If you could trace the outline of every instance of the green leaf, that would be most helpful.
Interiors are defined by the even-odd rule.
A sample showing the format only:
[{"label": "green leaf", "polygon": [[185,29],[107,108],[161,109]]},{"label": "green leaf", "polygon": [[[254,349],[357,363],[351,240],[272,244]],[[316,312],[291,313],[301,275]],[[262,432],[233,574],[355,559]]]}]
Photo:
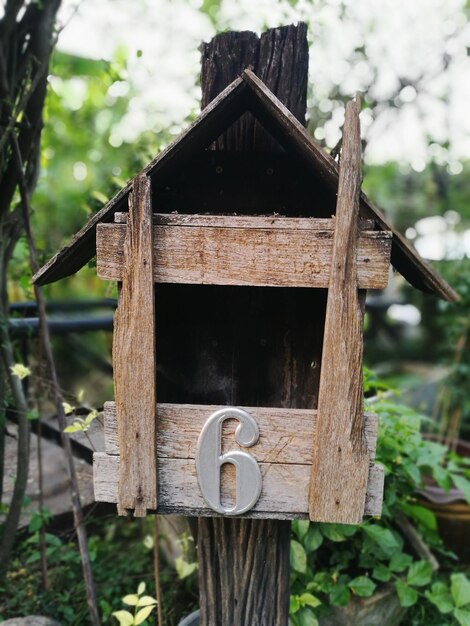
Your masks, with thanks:
[{"label": "green leaf", "polygon": [[134,618],[130,612],[125,610],[119,610],[121,611],[116,611],[111,614],[118,620],[120,626],[132,626],[134,623]]},{"label": "green leaf", "polygon": [[412,563],[408,572],[407,577],[407,584],[414,586],[422,586],[426,585],[430,582],[432,575],[433,570],[430,561],[417,561]]},{"label": "green leaf", "polygon": [[457,608],[460,608],[470,603],[470,581],[462,572],[457,574],[451,574],[451,593]]},{"label": "green leaf", "polygon": [[300,607],[300,600],[298,595],[291,595],[290,598],[290,603],[289,612],[291,615],[296,613],[299,611]]},{"label": "green leaf", "polygon": [[401,572],[405,570],[412,562],[412,557],[405,553],[399,553],[393,555],[390,561],[389,566],[390,570],[394,572]]},{"label": "green leaf", "polygon": [[389,581],[391,576],[391,572],[389,568],[382,564],[378,564],[373,570],[372,575],[375,579],[380,581],[383,582],[387,582]]},{"label": "green leaf", "polygon": [[317,597],[310,593],[303,593],[300,597],[299,599],[302,606],[309,606],[313,608],[314,608],[318,607],[321,603],[321,602]]},{"label": "green leaf", "polygon": [[12,374],[22,380],[28,376],[32,374],[30,368],[20,363],[17,363],[9,368]]},{"label": "green leaf", "polygon": [[359,576],[350,581],[348,585],[355,594],[360,597],[370,597],[373,593],[375,591],[376,585],[371,579],[365,576]]},{"label": "green leaf", "polygon": [[305,550],[301,544],[295,540],[291,540],[290,547],[290,564],[292,569],[300,573],[306,573],[307,565],[307,556]]},{"label": "green leaf", "polygon": [[138,600],[137,605],[138,607],[142,607],[146,606],[155,605],[157,604],[157,600],[154,598],[150,596],[143,596]]},{"label": "green leaf", "polygon": [[418,596],[417,591],[401,581],[402,580],[395,581],[395,586],[398,596],[400,604],[404,608],[412,606],[417,602]]},{"label": "green leaf", "polygon": [[62,406],[66,415],[68,415],[74,412],[76,408],[69,403],[67,402],[62,402]]},{"label": "green leaf", "polygon": [[305,607],[300,609],[296,616],[298,621],[299,626],[318,626],[318,621],[312,609],[308,607]]},{"label": "green leaf", "polygon": [[175,559],[175,567],[179,578],[182,579],[187,578],[197,570],[198,566],[197,562],[190,563],[182,556],[180,556]]},{"label": "green leaf", "polygon": [[144,582],[140,582],[138,586],[137,593],[139,596],[145,592],[146,587],[146,583]]},{"label": "green leaf", "polygon": [[382,550],[386,555],[391,556],[400,548],[398,541],[390,530],[379,525],[365,524],[363,529],[367,536],[381,547]]},{"label": "green leaf", "polygon": [[470,626],[470,611],[464,609],[458,608],[454,610],[454,615],[460,625],[461,626]]},{"label": "green leaf", "polygon": [[455,485],[463,494],[468,504],[470,504],[470,481],[464,477],[460,475],[453,474],[452,479]]},{"label": "green leaf", "polygon": [[28,526],[28,531],[32,533],[36,532],[37,531],[42,527],[43,521],[41,515],[37,514],[34,514],[31,519]]},{"label": "green leaf", "polygon": [[408,505],[406,504],[401,506],[404,513],[427,528],[431,530],[437,530],[437,524],[435,514],[429,509],[425,507],[418,505]]},{"label": "green leaf", "polygon": [[310,524],[309,520],[294,520],[292,527],[294,532],[300,540],[302,540],[308,532]]},{"label": "green leaf", "polygon": [[155,607],[155,605],[151,605],[153,606],[148,606],[143,608],[137,612],[136,617],[135,615],[134,625],[137,626],[143,622],[145,621],[145,620],[151,613]]},{"label": "green leaf", "polygon": [[355,533],[357,529],[357,527],[351,525],[341,524],[333,524],[321,523],[320,527],[322,534],[328,539],[334,542],[340,542],[344,541]]},{"label": "green leaf", "polygon": [[139,599],[138,595],[134,594],[130,594],[125,596],[122,598],[123,603],[124,603],[130,606],[137,606],[137,603]]},{"label": "green leaf", "polygon": [[439,611],[444,614],[452,611],[454,607],[454,603],[448,587],[445,583],[437,582],[432,585],[431,591],[427,590],[425,592],[425,597],[438,608]]},{"label": "green leaf", "polygon": [[332,589],[330,593],[330,600],[332,604],[337,605],[344,606],[349,603],[351,598],[351,594],[349,588],[343,583],[337,583]]},{"label": "green leaf", "polygon": [[323,536],[318,526],[312,524],[309,529],[304,539],[303,543],[305,548],[308,552],[312,552],[318,549],[318,548],[323,542]]}]

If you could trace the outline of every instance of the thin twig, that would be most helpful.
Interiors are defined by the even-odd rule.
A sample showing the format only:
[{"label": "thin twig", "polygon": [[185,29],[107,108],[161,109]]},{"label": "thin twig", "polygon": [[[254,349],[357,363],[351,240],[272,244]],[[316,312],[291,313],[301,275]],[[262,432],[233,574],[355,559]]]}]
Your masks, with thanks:
[{"label": "thin twig", "polygon": [[[75,525],[81,557],[89,614],[93,626],[99,626],[100,622],[88,549],[86,529],[83,523],[83,512],[80,499],[78,482],[69,437],[63,432],[67,425],[63,403],[63,396],[58,381],[54,358],[52,352],[49,331],[47,322],[45,300],[41,288],[34,284],[34,291],[37,304],[40,332],[45,358],[53,385],[57,416],[61,433],[62,444],[67,462],[71,494],[71,499]],[[31,229],[30,217],[31,211],[29,196],[17,137],[13,134],[11,143],[18,172],[20,197],[23,210],[24,227],[28,244],[32,274],[36,273],[39,268],[36,249]]]},{"label": "thin twig", "polygon": [[156,626],[163,626],[162,596],[161,589],[160,572],[159,549],[159,539],[158,516],[154,514],[154,522],[153,526],[154,542],[153,550],[154,558],[154,574],[156,591],[157,607],[157,615]]}]

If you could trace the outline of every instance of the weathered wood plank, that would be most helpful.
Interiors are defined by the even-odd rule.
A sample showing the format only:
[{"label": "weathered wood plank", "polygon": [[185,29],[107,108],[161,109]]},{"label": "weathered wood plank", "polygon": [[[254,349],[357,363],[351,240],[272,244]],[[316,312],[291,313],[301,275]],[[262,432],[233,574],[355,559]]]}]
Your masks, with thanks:
[{"label": "weathered wood plank", "polygon": [[378,464],[371,464],[369,468],[368,480],[365,504],[364,515],[375,516],[381,517],[382,512],[383,497],[384,485],[384,469],[382,465]]},{"label": "weathered wood plank", "polygon": [[[334,234],[333,230],[299,230],[295,228],[242,228],[181,226],[177,228],[164,225],[153,226],[154,247],[153,264],[155,282],[170,283],[269,286],[306,287],[328,288]],[[357,255],[357,269],[360,288],[382,289],[387,285],[389,265],[391,237],[390,233],[381,231],[361,231]],[[126,224],[99,224],[97,230],[97,272],[100,278],[118,281],[122,279],[123,257],[122,253],[126,234]]]},{"label": "weathered wood plank", "polygon": [[[194,122],[186,129],[165,149],[160,152],[137,176],[144,175],[151,177],[169,174],[190,155],[206,147],[212,140],[216,139],[225,128],[238,118],[244,107],[244,95],[247,86],[241,78],[237,78],[205,108]],[[38,284],[47,284],[76,272],[96,253],[95,232],[97,224],[112,221],[114,212],[119,209],[125,210],[134,179],[128,182],[103,208],[91,217],[81,230],[74,235],[69,244],[57,252],[33,277],[33,281]]]},{"label": "weathered wood plank", "polygon": [[[153,225],[206,227],[221,228],[282,229],[311,230],[334,230],[334,218],[296,218],[277,215],[254,216],[242,215],[183,214],[177,213],[165,214],[153,213]],[[128,212],[117,212],[114,216],[114,223],[126,224],[128,220]],[[374,230],[374,220],[359,220],[359,226],[360,230]]]},{"label": "weathered wood plank", "polygon": [[343,143],[339,181],[335,231],[324,335],[317,422],[312,460],[309,504],[310,520],[316,521],[359,524],[364,514],[366,489],[369,470],[369,457],[365,436],[363,413],[362,357],[363,351],[363,301],[358,290],[357,245],[358,235],[359,197],[361,181],[361,148],[359,114],[361,102],[357,99],[347,104],[343,136]]},{"label": "weathered wood plank", "polygon": [[[317,410],[254,407],[242,407],[256,419],[260,430],[260,438],[258,443],[250,449],[250,453],[255,457],[258,462],[288,464],[311,464],[311,443],[315,433],[317,414]],[[206,421],[211,414],[222,407],[214,405],[186,405],[159,403],[157,407],[157,458],[195,459],[197,440]],[[107,454],[118,455],[119,451],[115,402],[106,402],[104,406],[104,424],[105,450]],[[365,430],[370,459],[374,460],[377,435],[377,415],[369,413],[365,413]],[[236,443],[233,432],[238,422],[228,419],[224,426],[222,444],[222,451],[243,448]]]},{"label": "weathered wood plank", "polygon": [[[252,89],[252,96],[249,102],[249,108],[258,119],[267,127],[286,150],[292,150],[306,160],[329,188],[336,191],[339,177],[338,167],[333,158],[321,148],[292,114],[251,70],[246,69],[241,76]],[[458,300],[458,296],[452,288],[417,252],[401,233],[393,227],[382,212],[367,197],[364,193],[360,191],[359,202],[367,217],[372,217],[385,230],[391,230],[393,234],[393,245],[392,264],[413,286],[426,292],[434,293],[443,299],[453,301]]]},{"label": "weathered wood plank", "polygon": [[129,205],[129,219],[123,243],[122,282],[114,326],[113,351],[114,383],[120,455],[118,512],[123,515],[127,509],[134,509],[135,516],[144,516],[147,509],[156,509],[156,381],[154,291],[152,257],[153,242],[150,179],[145,174],[135,179]]},{"label": "weathered wood plank", "polygon": [[[260,498],[254,508],[243,516],[251,518],[274,518],[283,519],[306,518],[308,514],[308,490],[310,471],[310,465],[261,463],[260,467],[263,479],[263,488]],[[158,473],[158,513],[176,513],[191,516],[218,516],[212,509],[208,508],[201,494],[197,479],[195,463],[193,459],[159,458]],[[119,456],[102,453],[94,453],[94,485],[96,501],[117,502],[117,482],[120,460]],[[384,475],[382,466],[371,466],[371,482],[368,491],[367,506],[364,511],[364,515],[380,515],[380,475]],[[227,482],[222,481],[222,498],[228,503],[235,492],[235,473],[229,473]]]}]

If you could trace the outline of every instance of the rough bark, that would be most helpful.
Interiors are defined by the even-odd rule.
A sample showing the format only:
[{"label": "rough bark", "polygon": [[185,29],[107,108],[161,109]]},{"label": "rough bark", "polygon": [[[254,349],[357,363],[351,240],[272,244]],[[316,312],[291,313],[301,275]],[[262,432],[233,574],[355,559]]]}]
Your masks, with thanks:
[{"label": "rough bark", "polygon": [[[290,523],[285,521],[211,518],[200,518],[198,537],[201,625],[206,626],[286,626],[288,621],[289,587],[289,551]],[[229,307],[238,314],[232,315],[231,336],[241,340],[231,343],[231,388],[225,403],[253,406],[312,406],[316,393],[307,380],[306,361],[311,356],[295,335],[293,312],[298,310],[300,300],[290,296],[287,290],[279,295],[279,308],[273,308],[270,290],[259,288],[241,291],[236,288],[224,288],[224,309],[226,318]],[[202,71],[202,107],[206,106],[222,89],[246,67],[253,69],[291,110],[301,122],[305,122],[305,112],[308,53],[305,24],[269,30],[259,38],[253,33],[224,33],[203,46]],[[214,149],[241,151],[278,151],[278,147],[250,114],[246,114],[215,142]],[[271,385],[265,385],[256,371],[270,371]],[[315,377],[315,369],[310,369],[311,380]],[[266,342],[260,354],[260,340]],[[218,308],[223,320],[223,312],[219,303]],[[312,347],[316,342],[310,336]],[[273,316],[275,310],[282,312]]]}]

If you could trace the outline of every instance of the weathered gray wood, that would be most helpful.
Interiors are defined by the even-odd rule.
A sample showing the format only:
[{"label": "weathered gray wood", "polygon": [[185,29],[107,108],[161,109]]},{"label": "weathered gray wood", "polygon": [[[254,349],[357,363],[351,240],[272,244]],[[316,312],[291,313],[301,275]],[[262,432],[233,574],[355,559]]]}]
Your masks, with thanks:
[{"label": "weathered gray wood", "polygon": [[[295,218],[276,215],[267,215],[263,216],[257,215],[250,216],[242,215],[216,215],[184,214],[174,213],[168,214],[154,213],[152,218],[154,225],[198,227],[229,228],[274,229],[317,230],[334,230],[334,218]],[[373,231],[375,224],[373,220],[362,220],[358,221],[360,230]],[[126,224],[128,220],[128,212],[117,212],[114,216],[114,223]]]},{"label": "weathered gray wood", "polygon": [[135,179],[129,205],[129,222],[125,228],[122,257],[123,261],[122,284],[114,323],[113,358],[115,396],[120,456],[118,511],[122,515],[129,509],[134,509],[135,516],[145,516],[147,509],[156,509],[156,377],[154,291],[152,253],[153,244],[152,215],[150,188],[150,180],[145,174]]},{"label": "weathered gray wood", "polygon": [[312,459],[309,503],[310,519],[316,521],[346,523],[352,524],[361,522],[364,512],[366,492],[369,470],[369,456],[365,435],[363,412],[362,358],[363,350],[363,307],[358,288],[358,271],[356,257],[358,235],[359,199],[361,180],[361,145],[359,116],[361,103],[357,99],[347,104],[343,136],[336,216],[336,223],[324,335],[317,422]]},{"label": "weathered gray wood", "polygon": [[[237,118],[247,105],[247,85],[251,86],[252,92],[249,104],[252,111],[259,116],[280,142],[300,155],[313,170],[315,174],[320,176],[331,189],[336,189],[338,178],[338,170],[335,162],[308,134],[288,111],[252,72],[245,70],[243,77],[236,80],[230,85],[205,109],[201,115],[181,136],[144,168],[143,172],[155,178],[169,171],[190,154],[206,145],[226,127]],[[96,254],[95,230],[99,222],[111,222],[115,212],[123,210],[133,182],[129,183],[113,198],[74,236],[69,244],[63,248],[35,274],[32,281],[40,285],[50,283],[76,272]],[[419,255],[410,244],[388,221],[380,210],[362,193],[360,199],[361,207],[368,216],[377,221],[381,228],[393,231],[392,263],[412,285],[426,292],[434,293],[446,300],[458,300],[458,294]]]},{"label": "weathered gray wood", "polygon": [[[305,158],[330,189],[337,190],[339,175],[337,164],[308,133],[305,128],[250,69],[246,69],[241,76],[252,89],[248,103],[249,108],[259,120],[263,124],[271,131],[281,145]],[[393,231],[393,245],[392,264],[412,285],[424,291],[435,293],[445,300],[458,300],[457,294],[427,262],[422,259],[406,238],[393,227],[382,212],[361,191],[359,201],[365,217],[375,218],[382,229]]]},{"label": "weathered gray wood", "polygon": [[[294,519],[308,517],[308,490],[311,464],[275,463],[262,463],[260,467],[264,483],[260,498],[252,510],[247,512],[243,517],[252,518]],[[189,516],[219,517],[216,513],[206,505],[199,488],[194,459],[164,458],[159,457],[158,472],[158,514],[176,513]],[[118,492],[118,476],[120,461],[120,456],[95,453],[93,461],[95,500],[112,503],[117,502]],[[364,515],[380,516],[381,512],[383,481],[383,468],[377,465],[371,467],[370,474],[371,480],[367,488],[367,505],[363,511]],[[222,500],[228,503],[232,502],[235,491],[235,472],[227,472],[222,481]]]},{"label": "weathered gray wood", "polygon": [[[153,263],[155,282],[164,283],[305,287],[328,288],[334,230],[307,230],[295,228],[296,219],[292,217],[291,228],[280,227],[268,228],[157,225],[153,227],[154,250]],[[383,289],[388,283],[391,236],[390,232],[376,231],[361,231],[357,254],[357,269],[360,288]],[[126,226],[122,224],[99,224],[97,230],[97,272],[100,279],[122,280],[123,254]],[[251,219],[259,223],[260,218],[242,218],[245,224]]]},{"label": "weathered gray wood", "polygon": [[[189,127],[173,142],[156,156],[137,176],[144,175],[151,177],[168,174],[191,154],[204,148],[222,132],[226,126],[238,118],[244,108],[244,94],[247,86],[241,78],[237,78],[212,101]],[[98,223],[111,222],[115,211],[127,209],[128,198],[133,186],[132,179],[99,211],[90,218],[83,228],[74,235],[69,244],[57,252],[33,277],[33,281],[39,285],[53,282],[78,271],[96,253],[96,227]]]},{"label": "weathered gray wood", "polygon": [[384,484],[384,469],[382,465],[378,464],[371,464],[369,468],[368,480],[365,503],[364,515],[375,516],[381,517],[382,511]]},{"label": "weathered gray wood", "polygon": [[[317,410],[255,407],[241,407],[256,419],[260,430],[260,441],[250,449],[250,453],[260,462],[288,464],[311,464],[311,443],[315,432],[317,416]],[[224,407],[213,405],[193,405],[158,403],[157,408],[157,458],[170,458],[195,459],[197,440],[206,421],[211,414]],[[104,424],[105,450],[107,454],[119,455],[117,429],[116,406],[115,402],[106,402],[104,406]],[[370,413],[365,413],[365,431],[370,460],[374,460],[377,436],[377,415]],[[223,427],[222,452],[231,449],[244,449],[234,440],[234,429],[238,423],[234,420],[227,420]]]}]

